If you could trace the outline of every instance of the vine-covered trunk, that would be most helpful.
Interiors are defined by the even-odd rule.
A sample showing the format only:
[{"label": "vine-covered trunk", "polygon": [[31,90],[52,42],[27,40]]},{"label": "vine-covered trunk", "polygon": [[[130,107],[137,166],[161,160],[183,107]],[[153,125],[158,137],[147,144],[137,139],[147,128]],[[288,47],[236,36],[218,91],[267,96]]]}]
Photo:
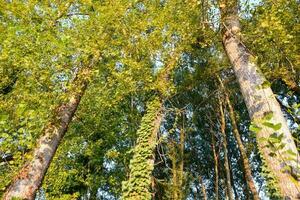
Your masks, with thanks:
[{"label": "vine-covered trunk", "polygon": [[54,116],[50,121],[43,131],[41,138],[38,140],[37,145],[33,152],[33,156],[32,160],[24,165],[12,182],[6,191],[3,197],[3,200],[20,199],[26,199],[30,200],[35,198],[35,195],[40,186],[53,157],[54,157],[56,150],[68,128],[69,125],[76,110],[85,91],[88,84],[88,79],[90,72],[90,68],[85,68],[78,75],[75,80],[73,85],[75,89],[70,92],[68,102],[59,106]]},{"label": "vine-covered trunk", "polygon": [[228,107],[229,115],[231,122],[233,130],[233,134],[236,140],[238,147],[239,150],[241,154],[241,158],[242,160],[245,177],[248,188],[251,192],[254,200],[259,200],[259,196],[257,190],[256,190],[254,181],[252,176],[251,169],[244,145],[243,144],[239,133],[233,108],[228,95],[226,91],[222,81],[220,77],[218,77],[220,84],[221,87],[224,93],[226,103]]},{"label": "vine-covered trunk", "polygon": [[265,173],[268,184],[269,191],[275,196],[283,197],[293,199],[297,199],[299,194],[300,189],[299,182],[295,176],[298,176],[299,164],[297,161],[299,155],[286,121],[281,110],[280,106],[276,100],[272,91],[268,85],[264,77],[259,71],[249,52],[246,47],[241,41],[240,36],[240,25],[238,15],[238,5],[237,0],[220,0],[221,22],[223,26],[223,45],[226,52],[235,72],[238,81],[250,116],[254,124],[252,129],[256,132],[256,136],[259,148],[264,164],[266,171]]},{"label": "vine-covered trunk", "polygon": [[220,117],[221,125],[220,123],[221,128],[222,140],[222,144],[224,152],[224,163],[226,179],[226,184],[227,192],[229,199],[230,200],[234,200],[234,199],[231,186],[231,178],[229,164],[228,156],[227,143],[225,128],[226,128],[225,116],[224,114],[223,105],[220,99],[219,100]]},{"label": "vine-covered trunk", "polygon": [[156,144],[157,135],[163,116],[162,112],[163,104],[159,98],[156,97],[148,103],[147,108],[147,113],[143,116],[140,127],[137,132],[137,140],[135,148],[134,147],[133,157],[130,162],[130,172],[129,179],[123,183],[122,192],[122,199],[127,200],[147,199],[151,199],[152,195],[150,189],[152,176],[151,175],[154,168],[154,151]]}]

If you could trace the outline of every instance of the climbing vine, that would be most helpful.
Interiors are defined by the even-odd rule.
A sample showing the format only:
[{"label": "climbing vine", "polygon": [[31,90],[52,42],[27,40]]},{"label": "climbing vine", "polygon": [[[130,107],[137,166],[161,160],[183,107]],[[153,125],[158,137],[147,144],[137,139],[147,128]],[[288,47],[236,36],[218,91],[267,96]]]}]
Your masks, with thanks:
[{"label": "climbing vine", "polygon": [[134,156],[131,160],[130,165],[130,176],[128,180],[123,182],[122,187],[123,193],[122,195],[123,199],[131,200],[138,199],[142,200],[151,199],[151,192],[150,188],[151,182],[151,174],[153,170],[154,166],[154,162],[153,151],[156,145],[156,134],[159,128],[162,116],[161,114],[162,104],[159,98],[157,96],[152,100],[148,102],[147,108],[147,112],[142,119],[140,128],[137,132],[137,143],[133,151]]}]

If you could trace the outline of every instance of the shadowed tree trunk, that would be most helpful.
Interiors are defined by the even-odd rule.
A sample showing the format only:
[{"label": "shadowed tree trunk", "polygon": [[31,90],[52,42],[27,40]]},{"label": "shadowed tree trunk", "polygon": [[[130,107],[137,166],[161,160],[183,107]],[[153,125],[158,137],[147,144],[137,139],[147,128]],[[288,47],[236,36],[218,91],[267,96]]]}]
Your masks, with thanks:
[{"label": "shadowed tree trunk", "polygon": [[72,87],[74,89],[70,91],[68,102],[59,106],[54,117],[50,121],[43,131],[42,136],[37,142],[37,146],[34,150],[32,160],[24,165],[12,182],[6,191],[3,197],[3,200],[9,200],[14,198],[21,199],[34,199],[36,192],[39,188],[45,175],[48,168],[62,139],[67,131],[69,125],[77,109],[81,99],[87,87],[90,74],[90,68],[88,67],[83,69],[78,75],[74,81]]},{"label": "shadowed tree trunk", "polygon": [[229,108],[229,115],[232,123],[234,136],[237,142],[239,150],[241,154],[241,157],[247,185],[253,196],[253,199],[255,200],[259,200],[259,196],[255,186],[255,184],[252,176],[250,164],[247,156],[246,151],[242,142],[235,119],[234,112],[233,108],[227,95],[227,93],[225,96],[227,104]]},{"label": "shadowed tree trunk", "polygon": [[[259,148],[264,164],[269,171],[267,180],[269,178],[275,181],[276,184],[268,183],[272,185],[279,195],[285,198],[296,199],[299,194],[300,189],[299,182],[295,176],[298,176],[298,170],[299,164],[296,160],[299,156],[291,133],[289,129],[278,102],[277,102],[271,89],[266,83],[264,76],[259,71],[249,52],[243,43],[241,42],[240,33],[241,29],[238,16],[238,0],[220,0],[221,20],[223,28],[223,42],[224,48],[232,65],[239,83],[250,117],[257,127],[256,135]],[[278,137],[281,133],[284,136],[280,142],[284,147],[274,152],[273,148],[274,144],[269,145],[268,139],[274,135],[275,130],[269,125],[277,125],[276,132],[279,133],[275,136]],[[267,124],[263,122],[267,114],[272,116],[270,120],[269,118]],[[294,157],[293,159],[289,159],[290,155],[286,154],[288,150]],[[270,156],[270,154],[274,154],[275,152],[276,156]]]},{"label": "shadowed tree trunk", "polygon": [[220,123],[221,128],[222,140],[222,144],[224,152],[224,163],[226,178],[227,193],[230,200],[234,200],[231,185],[231,180],[229,164],[228,155],[226,134],[225,130],[226,126],[223,104],[219,96],[219,101],[220,117],[221,125]]},{"label": "shadowed tree trunk", "polygon": [[203,200],[207,200],[207,195],[205,187],[203,183],[202,177],[200,175],[199,178],[199,182],[201,186],[201,188]]},{"label": "shadowed tree trunk", "polygon": [[232,106],[228,95],[222,81],[220,77],[218,77],[218,79],[220,83],[220,85],[224,93],[226,103],[228,107],[229,115],[231,122],[233,130],[233,134],[235,138],[238,145],[238,148],[241,154],[241,157],[247,185],[253,196],[253,199],[255,200],[259,200],[259,196],[257,190],[256,190],[254,181],[252,176],[251,169],[249,162],[244,145],[243,144],[239,133],[238,128],[235,117],[234,110]]},{"label": "shadowed tree trunk", "polygon": [[179,194],[180,190],[179,185],[179,180],[178,175],[179,171],[178,170],[178,166],[177,162],[178,157],[177,146],[176,148],[177,143],[172,139],[171,140],[169,143],[172,143],[169,146],[169,152],[170,150],[169,156],[172,163],[172,188],[172,199],[177,200],[179,199]]},{"label": "shadowed tree trunk", "polygon": [[214,162],[214,166],[215,178],[214,182],[215,192],[215,199],[218,200],[219,198],[219,179],[218,162],[218,156],[216,152],[215,143],[216,145],[215,138],[213,131],[211,131],[211,137],[212,139],[211,146],[213,154]]},{"label": "shadowed tree trunk", "polygon": [[184,184],[184,159],[183,161],[184,153],[184,147],[185,137],[184,126],[182,126],[179,133],[180,134],[180,138],[179,145],[176,141],[172,141],[172,148],[172,154],[170,160],[171,158],[172,164],[172,172],[173,190],[172,199],[177,200],[182,200],[183,198]]},{"label": "shadowed tree trunk", "polygon": [[184,124],[184,114],[183,117],[183,125],[180,131],[180,153],[179,170],[178,178],[179,190],[179,198],[180,200],[183,199],[183,192],[184,172],[184,150],[185,144],[184,146],[185,141],[185,137]]},{"label": "shadowed tree trunk", "polygon": [[235,187],[233,173],[232,167],[232,163],[230,162],[229,161],[229,166],[230,174],[231,182],[232,186],[231,184],[234,193],[235,199],[240,199],[237,197],[239,197],[236,186]]}]

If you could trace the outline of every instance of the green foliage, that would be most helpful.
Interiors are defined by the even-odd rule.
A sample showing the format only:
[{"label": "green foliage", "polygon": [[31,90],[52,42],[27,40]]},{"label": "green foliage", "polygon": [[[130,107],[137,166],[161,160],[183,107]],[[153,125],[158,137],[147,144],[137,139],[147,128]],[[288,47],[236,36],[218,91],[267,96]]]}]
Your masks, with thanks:
[{"label": "green foliage", "polygon": [[282,199],[282,195],[281,192],[278,187],[278,181],[281,181],[276,178],[276,177],[269,169],[266,161],[262,158],[261,157],[262,161],[262,172],[261,172],[266,181],[266,186],[268,193],[271,198],[275,200],[279,200]]},{"label": "green foliage", "polygon": [[[267,148],[270,150],[269,155],[271,157],[276,157],[285,165],[281,170],[292,175],[297,177],[299,175],[293,173],[293,165],[288,161],[297,162],[296,154],[291,150],[286,148],[286,145],[283,139],[285,134],[277,132],[281,129],[281,123],[276,124],[272,123],[272,119],[274,114],[271,112],[265,115],[260,121],[252,122],[250,126],[249,130],[256,134],[260,134],[261,130],[268,128],[270,128],[275,132],[268,137],[269,138],[261,137],[257,140],[261,143],[261,148]],[[271,198],[277,199],[281,199],[282,195],[277,185],[279,180],[276,177],[268,168],[269,163],[262,158],[261,157],[263,166],[262,167],[262,174],[266,180],[267,184],[267,189]],[[261,149],[262,154],[264,150]],[[293,179],[291,176],[291,182]]]},{"label": "green foliage", "polygon": [[156,135],[158,131],[160,120],[158,120],[161,116],[162,103],[158,97],[154,97],[147,105],[147,112],[142,118],[140,127],[137,132],[138,139],[133,151],[133,157],[130,162],[130,173],[128,181],[123,182],[122,187],[123,192],[122,197],[124,199],[140,199],[146,200],[151,199],[152,194],[150,189],[151,181],[152,177],[151,176],[154,166],[154,162],[153,151],[156,145]]},{"label": "green foliage", "polygon": [[[198,198],[200,194],[199,181],[194,177],[203,176],[209,200],[214,198],[214,160],[212,156],[211,141],[212,133],[216,138],[216,149],[219,153],[220,183],[224,180],[221,164],[224,158],[220,146],[219,123],[215,111],[217,88],[213,77],[221,72],[222,78],[226,79],[228,88],[233,97],[240,130],[252,164],[254,177],[264,193],[264,183],[260,175],[261,166],[272,199],[279,199],[277,181],[268,169],[265,162],[258,157],[255,139],[250,136],[247,128],[250,122],[242,97],[222,48],[220,40],[217,6],[215,1],[178,0],[156,1],[94,1],[90,0],[44,1],[12,1],[0,1],[0,196],[23,164],[32,158],[31,153],[41,132],[51,118],[56,115],[56,109],[67,97],[69,91],[77,88],[72,84],[79,70],[88,65],[99,53],[101,58],[92,65],[92,73],[89,86],[64,139],[60,145],[41,186],[47,199],[95,199],[100,198],[109,199],[120,198],[122,194],[124,199],[146,199],[163,197],[167,197],[173,188],[171,166],[180,157],[177,150],[171,154],[169,141],[178,142],[178,118],[171,110],[180,110],[186,119],[184,129],[187,135],[184,152],[184,188],[175,188],[191,199]],[[258,6],[252,6],[250,11],[241,7],[243,13],[242,20],[244,30],[241,38],[245,44],[256,55],[250,57],[251,62],[258,63],[267,79],[260,87],[274,87],[274,79],[281,79],[285,82],[299,84],[299,42],[298,4],[296,0],[262,0]],[[277,133],[281,128],[281,124],[272,124],[273,113],[268,113],[261,122],[251,123],[249,130],[257,134],[265,127],[275,130],[273,135],[261,141],[273,149],[270,156],[276,156],[285,146],[282,142],[282,134]],[[227,142],[237,195],[242,199],[246,199],[247,189],[235,140],[230,136]],[[296,140],[299,136],[299,97],[289,91],[283,90],[283,85],[279,83],[278,90],[290,106],[286,106]],[[161,113],[163,97],[166,116],[161,126],[164,133],[159,138],[159,147],[154,151],[157,142],[149,142],[155,126],[155,120]],[[284,152],[290,160],[295,158],[295,153],[288,149]],[[227,129],[229,136],[233,128],[227,118]],[[155,163],[147,163],[158,150]],[[220,190],[220,198],[225,198],[225,193]],[[153,178],[154,188],[149,189]]]},{"label": "green foliage", "polygon": [[299,54],[295,53],[299,51],[299,29],[299,24],[297,21],[298,10],[299,6],[296,0],[287,1],[283,0],[274,1],[270,0],[263,0],[257,8],[253,9],[251,19],[248,21],[242,21],[246,24],[245,29],[246,33],[245,38],[247,46],[254,52],[257,57],[257,62],[260,67],[269,80],[282,79],[286,82],[295,82],[299,84]]}]

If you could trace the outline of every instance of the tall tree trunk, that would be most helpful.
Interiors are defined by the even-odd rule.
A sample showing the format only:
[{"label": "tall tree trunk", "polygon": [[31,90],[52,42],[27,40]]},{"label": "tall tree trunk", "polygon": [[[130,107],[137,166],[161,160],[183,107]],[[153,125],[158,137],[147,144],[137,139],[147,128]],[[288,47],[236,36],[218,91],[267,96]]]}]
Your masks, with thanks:
[{"label": "tall tree trunk", "polygon": [[205,187],[203,183],[202,177],[200,175],[199,178],[199,182],[201,186],[201,188],[203,200],[207,200],[207,195]]},{"label": "tall tree trunk", "polygon": [[219,179],[218,162],[218,156],[216,152],[215,143],[216,145],[215,141],[215,137],[213,132],[211,130],[211,135],[212,139],[211,146],[213,154],[214,162],[214,166],[215,178],[214,182],[215,190],[215,199],[218,200],[219,198]]},{"label": "tall tree trunk", "polygon": [[224,153],[224,163],[226,178],[227,192],[230,200],[232,200],[234,199],[231,186],[231,180],[229,164],[228,156],[227,143],[225,128],[226,128],[224,111],[223,108],[223,104],[219,97],[219,104],[220,114],[221,126],[222,142]]},{"label": "tall tree trunk", "polygon": [[236,122],[236,121],[233,108],[229,99],[228,95],[226,94],[225,96],[226,100],[229,110],[229,115],[232,123],[234,136],[238,145],[239,150],[241,154],[241,157],[247,185],[253,196],[253,199],[255,200],[259,200],[259,196],[255,186],[255,184],[252,176],[251,169],[244,145],[243,145],[238,129]]},{"label": "tall tree trunk", "polygon": [[[179,187],[178,170],[177,161],[178,157],[176,149],[176,142],[172,140],[171,144],[169,146],[170,152],[169,156],[172,163],[172,195],[172,199],[177,200],[179,199],[178,195],[179,191]],[[171,145],[173,146],[170,146]]]},{"label": "tall tree trunk", "polygon": [[[183,198],[183,190],[184,174],[184,150],[185,144],[184,146],[185,140],[184,124],[180,132],[180,149],[179,147],[180,152],[179,169],[178,179],[179,195],[178,195],[180,200],[184,199]],[[184,119],[184,116],[183,117]]]},{"label": "tall tree trunk", "polygon": [[151,175],[154,167],[154,163],[155,159],[153,153],[156,146],[156,140],[160,125],[163,117],[162,110],[163,104],[157,96],[147,104],[147,113],[143,116],[139,130],[137,132],[137,143],[134,149],[134,153],[133,157],[130,162],[130,171],[131,169],[129,179],[123,183],[122,191],[123,189],[122,199],[126,200],[147,199],[151,199],[152,194],[150,190],[151,182]]},{"label": "tall tree trunk", "polygon": [[152,177],[151,184],[152,195],[152,199],[155,199],[155,197],[156,191],[155,193],[156,190],[155,177]]},{"label": "tall tree trunk", "polygon": [[244,145],[243,144],[239,133],[233,108],[228,95],[222,81],[220,77],[218,77],[220,84],[224,93],[226,103],[228,107],[230,120],[231,120],[233,130],[233,134],[235,138],[238,145],[238,148],[241,154],[241,157],[247,185],[253,196],[253,199],[255,200],[259,200],[259,196],[257,190],[256,190],[254,181],[252,176],[251,169]]},{"label": "tall tree trunk", "polygon": [[74,81],[73,88],[75,89],[70,92],[68,102],[59,106],[56,114],[50,121],[43,131],[42,137],[37,141],[37,146],[34,150],[33,154],[33,158],[30,162],[25,164],[14,179],[6,191],[3,197],[3,200],[9,200],[14,198],[21,199],[34,199],[36,192],[40,186],[53,157],[54,157],[57,148],[65,134],[72,119],[74,114],[77,109],[81,99],[87,87],[88,83],[88,78],[90,75],[90,68],[85,68],[78,75]]},{"label": "tall tree trunk", "polygon": [[[234,69],[237,78],[251,119],[259,128],[256,135],[259,148],[264,164],[269,171],[269,176],[267,177],[278,183],[272,185],[279,195],[287,198],[294,199],[298,198],[300,188],[298,180],[294,178],[298,173],[299,164],[296,159],[299,155],[286,121],[279,105],[275,98],[271,88],[265,84],[265,79],[254,62],[252,62],[250,53],[240,39],[240,27],[238,15],[238,5],[237,0],[220,0],[220,6],[223,29],[223,42],[224,48]],[[275,152],[277,156],[270,156],[270,152],[274,154],[274,151],[265,139],[268,139],[275,132],[274,129],[263,124],[264,119],[267,114],[273,114],[272,118],[268,120],[269,125],[273,124],[282,126],[276,132],[285,135],[280,143],[284,145],[284,148]],[[295,155],[293,160],[290,159],[287,150]],[[288,173],[287,167],[292,168]],[[269,180],[269,186],[272,184]]]},{"label": "tall tree trunk", "polygon": [[229,163],[229,167],[230,173],[231,183],[233,184],[231,184],[234,194],[236,200],[240,199],[238,198],[239,196],[237,192],[237,188],[235,187],[233,173],[232,167],[232,163],[230,161]]}]

